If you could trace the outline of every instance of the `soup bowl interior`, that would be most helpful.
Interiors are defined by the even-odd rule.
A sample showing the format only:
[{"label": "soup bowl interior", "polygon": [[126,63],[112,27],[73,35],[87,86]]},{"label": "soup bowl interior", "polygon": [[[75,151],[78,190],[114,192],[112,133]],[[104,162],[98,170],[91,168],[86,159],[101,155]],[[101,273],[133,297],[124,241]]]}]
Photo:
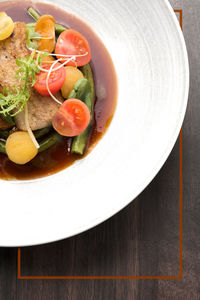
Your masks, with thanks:
[{"label": "soup bowl interior", "polygon": [[100,223],[119,211],[134,199],[148,185],[158,172],[168,157],[178,136],[186,110],[189,82],[188,62],[186,48],[179,24],[171,8],[167,2],[162,0],[137,0],[101,1],[93,0],[83,1],[57,0],[57,5],[75,15],[79,16],[87,22],[102,40],[111,55],[116,71],[118,82],[118,97],[116,110],[112,121],[106,133],[89,155],[57,174],[40,179],[29,181],[1,181],[1,214],[0,223],[3,230],[0,234],[0,245],[5,246],[34,245],[54,241],[75,235]]}]

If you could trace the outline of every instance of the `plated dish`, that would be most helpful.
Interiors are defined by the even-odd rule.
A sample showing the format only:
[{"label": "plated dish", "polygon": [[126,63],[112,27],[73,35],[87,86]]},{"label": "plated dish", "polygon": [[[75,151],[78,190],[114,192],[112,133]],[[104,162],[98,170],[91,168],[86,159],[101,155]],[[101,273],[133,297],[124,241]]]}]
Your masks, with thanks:
[{"label": "plated dish", "polygon": [[[105,89],[109,99],[114,95],[109,92],[117,90],[112,88],[112,68],[107,68],[107,48],[116,71],[118,91],[116,108],[111,122],[104,136],[87,156],[77,161],[67,168],[63,168],[60,172],[34,180],[0,180],[1,192],[0,202],[1,208],[0,226],[4,229],[0,231],[0,246],[6,246],[33,245],[55,241],[75,235],[95,226],[118,212],[139,195],[152,180],[161,168],[168,157],[178,137],[187,107],[189,83],[189,73],[187,53],[185,44],[178,20],[168,2],[164,0],[120,0],[116,1],[98,0],[79,1],[69,0],[57,0],[54,7],[54,0],[48,0],[53,4],[45,3],[40,4],[40,14],[53,15],[56,21],[77,31],[87,38],[92,54],[92,62],[91,66],[93,71],[97,97],[104,94]],[[11,14],[12,6],[7,13],[15,21],[29,23],[33,21],[27,14],[27,7],[31,6],[38,11],[37,2],[29,2],[29,6],[20,9],[17,14]],[[104,123],[98,125],[99,130],[104,127]],[[102,49],[100,40],[106,45]],[[156,194],[159,198],[159,187]],[[0,2],[0,7],[5,4]]]},{"label": "plated dish", "polygon": [[[113,116],[117,97],[117,81],[112,61],[104,45],[91,29],[78,19],[71,21],[70,15],[63,11],[58,11],[49,4],[44,7],[42,3],[37,3],[37,9],[33,8],[30,1],[17,1],[15,2],[3,2],[0,6],[0,56],[1,60],[0,77],[0,177],[4,179],[31,179],[53,174],[83,157],[89,153],[99,139],[105,132]],[[86,36],[73,28],[77,23],[85,28]],[[92,44],[96,44],[95,50],[88,40],[92,40]],[[65,24],[59,22],[65,17]],[[97,65],[94,61],[98,61]]]}]

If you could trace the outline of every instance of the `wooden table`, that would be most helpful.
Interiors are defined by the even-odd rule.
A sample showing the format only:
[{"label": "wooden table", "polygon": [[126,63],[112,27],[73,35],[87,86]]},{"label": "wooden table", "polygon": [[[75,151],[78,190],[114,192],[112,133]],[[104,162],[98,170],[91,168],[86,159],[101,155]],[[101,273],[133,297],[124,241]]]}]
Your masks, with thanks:
[{"label": "wooden table", "polygon": [[[160,172],[153,181],[138,198],[122,211],[106,222],[84,233],[69,239],[48,245],[25,248],[21,249],[20,266],[20,276],[110,276],[133,277],[128,279],[18,279],[17,249],[0,248],[0,300],[53,300],[57,299],[78,300],[130,300],[135,299],[154,300],[158,299],[183,300],[200,300],[200,281],[199,276],[200,264],[200,131],[200,2],[196,0],[171,0],[174,9],[183,9],[183,19],[184,33],[189,53],[191,74],[191,83],[188,110],[183,127],[182,141],[178,140],[168,160]],[[183,220],[180,219],[180,179],[183,179],[183,204],[181,208]],[[183,178],[180,178],[180,141],[183,146]],[[179,227],[182,220],[183,227]]]}]

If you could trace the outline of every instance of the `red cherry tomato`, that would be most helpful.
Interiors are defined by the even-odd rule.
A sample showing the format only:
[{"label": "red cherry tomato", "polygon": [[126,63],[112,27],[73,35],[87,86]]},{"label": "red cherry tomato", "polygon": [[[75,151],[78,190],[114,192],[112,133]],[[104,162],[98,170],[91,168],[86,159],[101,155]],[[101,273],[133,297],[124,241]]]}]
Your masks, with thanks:
[{"label": "red cherry tomato", "polygon": [[83,35],[76,31],[71,29],[70,29],[61,33],[58,39],[56,44],[55,53],[57,54],[57,58],[61,58],[62,57],[58,55],[60,54],[65,55],[81,55],[86,54],[86,55],[78,57],[76,57],[76,61],[71,61],[66,65],[73,66],[81,66],[85,65],[90,62],[91,58],[91,50],[88,42]]},{"label": "red cherry tomato", "polygon": [[90,112],[88,108],[85,103],[80,100],[76,99],[72,98],[74,99],[69,99],[63,102],[63,103],[60,108],[53,117],[52,124],[55,130],[61,135],[70,137],[79,135],[80,134],[86,129],[90,121]]},{"label": "red cherry tomato", "polygon": [[[61,68],[55,71],[51,71],[51,73],[49,77],[48,84],[50,90],[52,94],[56,93],[59,89],[60,90],[65,80],[66,75],[66,71],[64,67],[61,67]],[[34,87],[38,93],[44,96],[49,94],[46,83],[46,78],[47,80],[48,73],[44,71],[41,71],[40,73],[36,75],[37,82],[36,83],[34,86]],[[51,65],[50,63],[44,63],[43,65],[42,63],[42,68],[48,70],[50,69]],[[53,69],[54,69],[60,66],[61,65],[58,61],[54,66]]]}]

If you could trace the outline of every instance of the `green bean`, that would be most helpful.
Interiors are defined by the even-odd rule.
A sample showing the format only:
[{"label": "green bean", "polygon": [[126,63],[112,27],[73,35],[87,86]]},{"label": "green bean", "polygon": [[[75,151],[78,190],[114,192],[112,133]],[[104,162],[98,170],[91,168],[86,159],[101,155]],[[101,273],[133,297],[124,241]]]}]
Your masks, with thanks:
[{"label": "green bean", "polygon": [[[34,8],[30,7],[27,11],[30,16],[35,20],[37,21],[40,17],[40,15]],[[67,28],[60,24],[55,24],[55,31],[57,35],[58,35],[64,31],[68,29]]]},{"label": "green bean", "polygon": [[80,155],[83,155],[87,146],[88,142],[88,138],[90,135],[92,127],[90,123],[83,133],[82,133],[74,138],[73,141],[71,151],[72,153]]},{"label": "green bean", "polygon": [[29,7],[27,11],[30,16],[36,21],[40,18],[40,15],[34,8],[30,7],[30,9]]},{"label": "green bean", "polygon": [[35,24],[37,23],[33,22],[31,23],[26,24],[27,27],[30,28],[35,28]]},{"label": "green bean", "polygon": [[26,25],[27,31],[26,29],[27,33],[27,40],[26,42],[27,48],[37,49],[38,48],[38,44],[34,41],[42,39],[41,38],[41,37],[40,33],[36,32],[35,31],[35,23],[30,23]]},{"label": "green bean", "polygon": [[40,138],[47,134],[51,129],[51,127],[46,127],[35,131],[33,131],[35,138],[39,139]]},{"label": "green bean", "polygon": [[[33,131],[35,138],[39,139],[40,138],[41,138],[50,132],[51,128],[52,127],[46,127],[35,131]],[[3,139],[7,139],[10,133],[9,134],[9,130],[0,130],[0,140],[1,138]]]},{"label": "green bean", "polygon": [[55,24],[55,31],[58,36],[60,34],[64,31],[68,29],[64,26],[60,24]]},{"label": "green bean", "polygon": [[9,135],[9,130],[0,130],[0,140],[2,138],[3,139],[7,139]]},{"label": "green bean", "polygon": [[74,88],[70,93],[68,99],[73,98],[79,99],[81,100],[88,105],[89,110],[91,111],[91,104],[90,98],[91,92],[91,86],[89,82],[86,78],[81,78],[75,83]]},{"label": "green bean", "polygon": [[94,79],[92,70],[90,64],[87,64],[87,65],[80,67],[80,69],[82,72],[85,78],[88,79],[89,82],[91,86],[91,96],[92,100],[91,102],[92,106],[94,106],[95,96],[95,90]]},{"label": "green bean", "polygon": [[6,115],[2,113],[0,115],[1,119],[2,119],[6,122],[10,124],[11,126],[15,125],[15,123],[14,118],[6,114]]},{"label": "green bean", "polygon": [[47,137],[45,138],[39,143],[40,147],[38,151],[41,152],[42,152],[48,149],[52,146],[56,144],[61,138],[61,136],[56,132],[53,133]]},{"label": "green bean", "polygon": [[[57,133],[55,132],[53,133],[47,137],[43,139],[39,142],[40,148],[38,150],[39,153],[44,151],[48,149],[57,143],[61,138],[61,136]],[[6,141],[2,139],[0,139],[0,152],[6,154]]]},{"label": "green bean", "polygon": [[0,138],[0,152],[6,154],[6,144],[5,140],[1,140]]},{"label": "green bean", "polygon": [[[95,96],[95,89],[93,75],[92,70],[89,64],[88,64],[80,68],[80,69],[83,73],[84,76],[88,81],[90,85],[90,91],[87,96],[85,103],[88,107],[90,111],[91,119],[89,124],[85,131],[79,135],[74,138],[73,140],[71,152],[76,154],[83,155],[86,149],[91,131],[92,130],[93,120],[93,115]],[[77,98],[83,101],[83,98]]]}]

